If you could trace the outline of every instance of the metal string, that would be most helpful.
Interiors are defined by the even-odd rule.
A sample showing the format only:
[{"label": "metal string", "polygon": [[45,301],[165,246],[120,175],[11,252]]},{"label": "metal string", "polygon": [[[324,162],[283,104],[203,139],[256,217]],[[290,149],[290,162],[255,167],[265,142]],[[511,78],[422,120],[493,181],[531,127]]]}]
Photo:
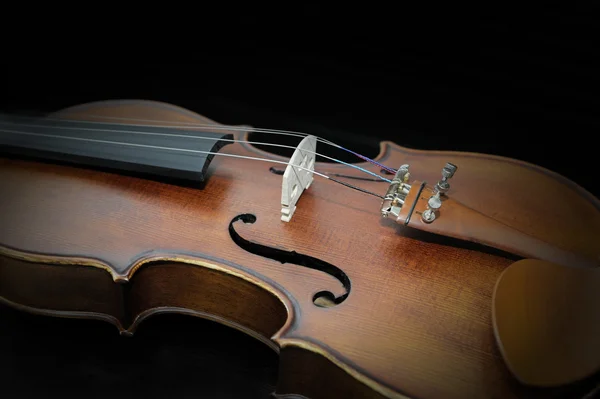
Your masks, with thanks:
[{"label": "metal string", "polygon": [[[224,156],[244,159],[274,163],[286,165],[290,165],[290,162],[279,161],[266,158],[263,158],[215,152],[177,148],[122,142],[74,137],[18,131],[5,129],[0,129],[0,131],[5,133],[23,135],[43,137],[49,137],[61,139],[74,140],[86,142],[92,142],[136,147],[141,148],[149,148],[163,150],[193,153],[197,153],[220,156]],[[384,199],[384,197],[378,194],[368,191],[345,182],[340,181],[329,176],[304,167],[291,164],[295,168],[301,169],[355,190]]]},{"label": "metal string", "polygon": [[[61,129],[80,130],[104,132],[110,132],[131,134],[157,136],[174,137],[180,137],[204,140],[215,140],[211,137],[205,137],[186,134],[173,134],[150,132],[146,132],[131,130],[100,129],[94,128],[70,127],[60,125]],[[375,173],[361,167],[312,151],[303,149],[302,152],[310,153],[356,169],[373,176],[385,182],[392,183],[389,179],[383,177]],[[238,143],[246,143],[256,145],[274,146],[284,148],[295,149],[296,147],[288,145],[233,139],[220,138],[219,141]],[[42,128],[51,128],[54,126],[23,124],[19,124],[11,122],[5,122],[0,120],[0,125],[13,125],[25,127]],[[166,128],[169,126],[152,126],[155,127]]]},{"label": "metal string", "polygon": [[[228,130],[245,132],[249,130],[247,127],[207,124],[199,124],[191,122],[173,121],[169,121],[170,125],[144,125],[146,126],[162,128],[172,127],[176,125],[181,128],[208,128],[216,130]],[[339,145],[321,137],[313,135],[318,141],[350,153],[370,163],[374,164],[395,175],[396,170]],[[251,131],[267,134],[271,134],[301,137],[307,137],[309,134],[294,131],[274,129],[256,128],[252,127]],[[127,121],[148,122],[165,122],[158,120],[107,116],[96,115],[85,115],[89,117],[101,119],[110,119]],[[97,124],[101,122],[77,120],[67,120],[60,118],[44,117],[45,120],[66,121],[76,123],[84,123]],[[33,117],[20,116],[12,116],[18,118],[31,119]],[[127,124],[133,126],[145,126],[143,125]]]}]

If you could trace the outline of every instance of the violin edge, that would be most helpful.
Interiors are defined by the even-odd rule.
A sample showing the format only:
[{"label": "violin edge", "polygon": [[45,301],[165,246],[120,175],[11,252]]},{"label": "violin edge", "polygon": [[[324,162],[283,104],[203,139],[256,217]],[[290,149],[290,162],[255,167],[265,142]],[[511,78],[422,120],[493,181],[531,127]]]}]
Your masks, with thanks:
[{"label": "violin edge", "polygon": [[[4,293],[0,283],[0,304],[27,313],[51,317],[103,321],[115,326],[121,336],[132,337],[143,321],[153,316],[163,314],[176,314],[201,318],[235,329],[257,340],[276,352],[280,359],[280,375],[299,372],[297,358],[305,359],[300,362],[311,364],[316,361],[323,365],[324,369],[314,370],[312,366],[303,371],[314,373],[310,379],[322,380],[323,376],[333,374],[347,382],[335,385],[345,389],[350,386],[362,393],[359,398],[409,399],[410,398],[380,383],[328,349],[310,341],[297,338],[286,338],[286,333],[292,331],[295,322],[294,301],[287,298],[287,294],[251,275],[247,275],[241,270],[237,270],[211,262],[184,256],[169,259],[151,258],[140,259],[125,275],[118,274],[104,262],[86,258],[56,256],[23,252],[0,245],[0,273],[10,285],[11,277],[6,273],[2,273],[2,266],[9,260],[26,263],[34,266],[69,267],[96,271],[108,277],[114,288],[127,287],[137,283],[138,288],[152,293],[151,301],[158,297],[156,287],[145,278],[145,281],[136,281],[137,277],[155,263],[178,260],[175,264],[181,267],[193,266],[202,272],[213,272],[233,279],[251,284],[255,289],[277,300],[285,309],[285,320],[273,334],[265,334],[238,321],[227,318],[213,312],[179,306],[153,306],[140,310],[126,301],[119,305],[129,308],[123,310],[123,315],[114,315],[100,311],[66,310],[33,306],[9,299]],[[312,385],[289,383],[289,377],[279,390],[311,389]],[[317,392],[306,397],[312,399],[319,399],[321,394]],[[206,293],[207,287],[202,287],[206,290],[200,296],[210,298]],[[224,284],[220,284],[218,289],[222,290]],[[245,299],[249,304],[254,301]],[[128,320],[128,313],[133,314]],[[134,292],[133,296],[141,296]],[[227,311],[227,305],[222,310]]]},{"label": "violin edge", "polygon": [[392,141],[386,140],[380,142],[380,152],[375,160],[379,162],[383,162],[393,154],[392,150],[405,155],[416,156],[424,156],[454,158],[475,158],[483,160],[506,163],[528,169],[546,176],[566,186],[585,198],[600,211],[600,198],[593,194],[583,186],[566,176],[548,168],[537,164],[510,157],[486,153],[437,150],[428,150],[416,149],[402,146]]},{"label": "violin edge", "polygon": [[[426,160],[427,162],[422,166],[424,166],[421,170],[425,171],[430,165],[427,165],[432,162],[427,160]],[[439,174],[438,170],[436,165],[434,169],[435,169],[436,175]],[[394,144],[394,146],[400,147],[398,146]],[[125,281],[120,281],[123,282],[127,282]],[[410,391],[413,392],[417,392],[415,391]],[[511,161],[515,161],[513,160],[511,159]],[[412,150],[415,151],[417,150]],[[445,152],[444,155],[446,154]],[[433,163],[435,163],[434,161]],[[124,259],[126,259],[125,257]],[[113,280],[114,282],[114,279]]]}]

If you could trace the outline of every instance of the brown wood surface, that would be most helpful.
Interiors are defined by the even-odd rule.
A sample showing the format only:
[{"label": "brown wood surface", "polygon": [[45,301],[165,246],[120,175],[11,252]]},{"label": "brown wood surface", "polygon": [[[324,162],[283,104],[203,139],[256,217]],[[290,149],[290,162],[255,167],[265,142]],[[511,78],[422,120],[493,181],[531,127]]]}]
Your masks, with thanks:
[{"label": "brown wood surface", "polygon": [[[80,317],[105,312],[123,333],[132,333],[138,321],[155,312],[172,311],[213,318],[271,341],[282,352],[278,394],[310,394],[313,399],[324,398],[356,386],[351,397],[428,398],[528,397],[540,394],[518,384],[508,370],[495,344],[491,316],[492,293],[497,279],[516,257],[429,235],[380,218],[380,201],[318,177],[302,196],[290,224],[280,221],[281,176],[269,172],[269,163],[217,156],[211,163],[207,185],[201,190],[106,172],[22,160],[0,159],[0,181],[3,197],[0,203],[2,261],[0,295],[10,305],[55,315]],[[600,233],[598,201],[569,181],[539,168],[516,161],[472,154],[413,151],[385,142],[378,160],[394,168],[409,162],[413,178],[435,183],[445,162],[459,165],[449,195],[465,204],[537,238],[586,257],[597,255],[594,237]],[[338,280],[320,271],[251,254],[232,241],[228,225],[237,215],[249,213],[256,216],[256,223],[235,222],[234,228],[242,238],[270,247],[294,251],[328,262],[345,271],[353,286],[346,301],[331,307],[315,307],[313,296],[324,289],[338,296],[346,292]],[[175,106],[152,102],[118,101],[80,106],[64,111],[62,115],[90,120],[95,115],[203,123],[211,121]],[[31,273],[54,273],[59,267],[69,284],[63,290],[36,290],[34,284],[45,277],[26,278]],[[285,160],[243,144],[227,145],[221,152]],[[99,282],[89,308],[74,308],[77,299],[93,277]],[[84,271],[100,268],[128,288],[114,294],[103,273],[83,277]],[[360,175],[344,165],[317,164],[316,170]],[[361,187],[383,194],[387,186],[381,183],[360,182]],[[318,356],[320,367],[305,367],[310,356]],[[559,395],[561,391],[543,391],[545,398]],[[302,376],[297,378],[286,377],[286,372]],[[380,168],[362,165],[377,173]]]},{"label": "brown wood surface", "polygon": [[543,386],[557,386],[574,382],[583,379],[600,370],[600,313],[597,308],[600,303],[600,269],[568,267],[538,260],[526,259],[515,263],[504,271],[498,281],[493,298],[493,314],[494,330],[500,344],[501,351],[510,369],[519,380],[528,385]]},{"label": "brown wood surface", "polygon": [[[560,236],[554,231],[532,231],[527,220],[515,219],[509,224],[489,213],[472,208],[450,196],[441,196],[442,207],[437,210],[435,221],[424,222],[421,215],[428,209],[428,200],[435,194],[431,187],[424,187],[417,198],[418,189],[411,190],[397,219],[402,225],[408,220],[408,226],[447,237],[453,237],[485,245],[526,258],[541,259],[565,266],[575,266],[589,268],[597,268],[600,264],[600,246],[595,236],[597,227],[594,217],[599,212],[591,213],[591,223],[585,223],[581,220],[579,230],[568,236]],[[547,216],[555,220],[565,216],[558,214],[553,210],[548,210]],[[555,204],[556,210],[562,210],[562,201],[556,200]],[[537,189],[534,182],[529,190]],[[417,189],[420,182],[413,182]],[[563,227],[558,222],[554,227]]]}]

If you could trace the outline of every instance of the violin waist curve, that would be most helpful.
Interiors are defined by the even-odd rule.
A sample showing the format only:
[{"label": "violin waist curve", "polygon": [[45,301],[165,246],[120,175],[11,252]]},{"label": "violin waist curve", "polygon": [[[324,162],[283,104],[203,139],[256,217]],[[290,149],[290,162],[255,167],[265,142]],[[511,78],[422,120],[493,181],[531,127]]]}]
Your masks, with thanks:
[{"label": "violin waist curve", "polygon": [[[0,204],[3,227],[0,231],[0,296],[5,303],[28,311],[59,316],[100,318],[116,325],[123,334],[131,334],[144,318],[163,312],[178,312],[215,320],[251,334],[280,353],[280,372],[276,395],[295,394],[310,398],[523,397],[531,392],[514,384],[495,346],[491,317],[491,297],[497,278],[516,256],[452,244],[407,227],[396,226],[380,219],[379,200],[317,178],[300,200],[291,223],[281,222],[281,176],[269,172],[269,164],[240,158],[214,156],[201,189],[107,171],[11,158],[0,158],[0,182],[4,196]],[[512,207],[500,206],[509,194],[487,192],[481,178],[489,171],[494,185],[500,177],[487,169],[490,160],[478,161],[470,154],[464,158],[482,174],[463,173],[460,200],[503,219],[541,230],[550,223],[530,214],[522,197],[512,197]],[[84,119],[119,117],[190,123],[217,124],[207,118],[168,104],[140,101],[110,101],[69,108],[58,115]],[[563,229],[540,233],[551,242],[559,242],[560,234],[571,234],[576,223],[585,218],[589,230],[597,233],[600,219],[593,214],[597,203],[576,189],[550,177],[544,181],[543,190],[558,190],[574,206],[552,210],[554,217],[566,217]],[[377,160],[397,168],[406,159],[430,182],[449,154],[416,152],[384,142]],[[246,143],[234,143],[221,148],[220,152],[254,157],[268,155]],[[567,245],[575,252],[589,253],[591,239]],[[314,170],[337,173],[344,165],[318,164]],[[369,191],[385,191],[384,183],[364,182]],[[246,131],[233,131],[234,138],[248,138]],[[461,154],[451,154],[455,162],[461,163]],[[360,165],[379,173],[375,165]],[[271,159],[286,159],[269,153]]]}]

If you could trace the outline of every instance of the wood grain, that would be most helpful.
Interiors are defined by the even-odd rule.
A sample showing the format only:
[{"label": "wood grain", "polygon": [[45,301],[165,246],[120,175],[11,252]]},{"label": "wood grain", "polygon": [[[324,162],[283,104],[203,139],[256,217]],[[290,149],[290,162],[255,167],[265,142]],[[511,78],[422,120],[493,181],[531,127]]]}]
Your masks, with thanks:
[{"label": "wood grain", "polygon": [[[529,234],[519,229],[524,226],[521,221],[512,222],[512,226],[484,213],[470,207],[448,196],[441,196],[442,207],[437,211],[435,220],[427,223],[421,217],[428,208],[428,201],[434,194],[433,188],[425,187],[421,190],[411,190],[397,219],[399,224],[406,224],[410,227],[448,237],[452,237],[485,245],[526,258],[532,258],[541,259],[566,266],[574,266],[590,268],[597,268],[600,264],[600,245],[593,245],[595,241],[589,240],[590,247],[579,249],[579,253],[573,252],[579,245],[579,234],[563,238],[562,241],[556,241],[556,238],[544,231]],[[581,225],[580,234],[593,234],[594,232],[590,225]],[[415,187],[421,182],[414,182]]]},{"label": "wood grain", "polygon": [[[379,217],[380,200],[318,178],[301,198],[291,223],[280,221],[281,176],[269,172],[269,163],[215,156],[208,171],[208,180],[204,188],[182,186],[101,171],[6,158],[0,160],[2,190],[0,243],[4,249],[1,297],[21,298],[19,292],[35,293],[28,280],[5,270],[19,266],[8,262],[18,252],[41,268],[58,267],[47,259],[55,259],[70,271],[80,267],[106,269],[129,290],[121,313],[113,311],[125,331],[133,331],[135,314],[148,315],[155,311],[187,311],[201,317],[214,314],[217,321],[229,321],[266,338],[282,349],[281,382],[276,394],[309,394],[312,399],[325,398],[357,383],[356,398],[386,397],[503,398],[537,396],[535,392],[515,382],[496,347],[492,326],[491,298],[497,278],[517,257],[403,227]],[[597,251],[588,233],[600,233],[597,200],[569,182],[539,168],[499,158],[467,154],[412,151],[384,142],[378,160],[393,167],[410,162],[413,177],[434,182],[447,160],[459,165],[460,171],[453,179],[453,198],[551,244],[586,256]],[[323,308],[312,303],[315,293],[326,290],[337,296],[345,292],[340,281],[320,271],[251,254],[233,242],[227,227],[236,216],[247,213],[256,216],[255,224],[235,223],[236,232],[247,240],[317,258],[343,269],[353,283],[349,297],[339,305]],[[92,104],[63,111],[64,116],[93,120],[93,115],[204,123],[212,121],[180,108],[158,102],[118,101]],[[27,299],[33,306],[51,311],[76,299],[66,288],[46,307],[43,297]],[[222,152],[286,160],[243,144],[226,145]],[[317,171],[359,175],[344,165],[316,164]],[[361,181],[361,187],[380,193],[388,187],[379,183]],[[300,365],[299,355],[304,359],[318,356],[318,369]],[[303,373],[302,382],[292,383],[285,373]],[[543,391],[545,398],[559,395],[562,391]],[[538,197],[557,199],[539,205]],[[74,292],[81,290],[80,282],[72,281]],[[361,165],[377,173],[378,167]],[[198,272],[205,267],[215,274]],[[580,226],[585,221],[585,235]]]}]

